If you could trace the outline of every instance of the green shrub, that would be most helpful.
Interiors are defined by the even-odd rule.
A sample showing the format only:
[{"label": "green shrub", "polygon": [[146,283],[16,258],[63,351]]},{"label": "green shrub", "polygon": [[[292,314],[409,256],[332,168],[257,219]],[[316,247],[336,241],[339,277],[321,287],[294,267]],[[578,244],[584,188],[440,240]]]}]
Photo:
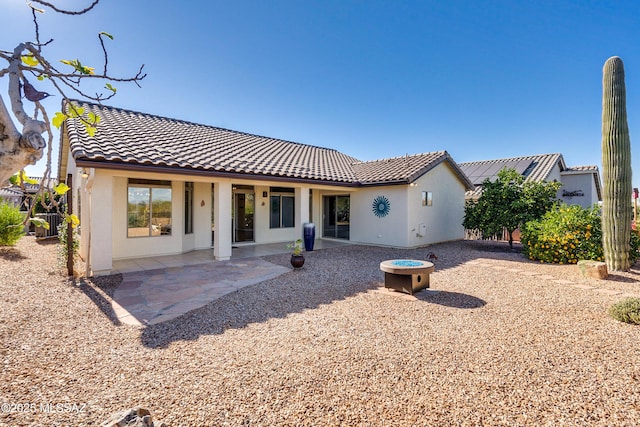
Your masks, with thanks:
[{"label": "green shrub", "polygon": [[0,204],[0,246],[14,246],[24,234],[24,216],[20,212],[19,208],[2,201]]},{"label": "green shrub", "polygon": [[521,239],[524,254],[531,259],[543,262],[564,264],[569,263],[575,264],[580,259],[603,261],[604,257],[602,246],[601,219],[597,207],[585,209],[578,205],[570,205],[562,204],[555,207],[545,214],[540,220],[528,222],[522,230]]},{"label": "green shrub", "polygon": [[640,256],[640,234],[637,230],[632,230],[631,235],[630,248],[631,246],[630,255],[630,261],[632,265],[637,261]]},{"label": "green shrub", "polygon": [[613,305],[609,309],[609,315],[615,319],[622,322],[633,324],[640,324],[640,298],[627,298]]},{"label": "green shrub", "polygon": [[[573,264],[582,259],[600,261],[604,261],[604,254],[602,244],[602,223],[598,207],[586,209],[578,205],[571,205],[561,204],[548,211],[540,220],[528,222],[522,229],[521,240],[523,247],[523,252],[529,259],[548,263]],[[633,263],[637,260],[640,248],[640,236],[635,231],[630,234],[631,249],[630,258]]]}]

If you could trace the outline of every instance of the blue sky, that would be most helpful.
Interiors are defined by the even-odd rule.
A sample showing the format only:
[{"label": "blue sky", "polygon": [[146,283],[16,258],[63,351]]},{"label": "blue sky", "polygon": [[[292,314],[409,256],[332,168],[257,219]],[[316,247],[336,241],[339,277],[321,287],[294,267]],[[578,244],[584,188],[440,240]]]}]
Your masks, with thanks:
[{"label": "blue sky", "polygon": [[[133,74],[143,62],[148,75],[141,87],[118,85],[118,94],[108,105],[309,144],[334,148],[364,161],[446,149],[457,162],[560,152],[569,166],[601,164],[601,127],[602,67],[608,56],[621,56],[626,69],[627,103],[635,187],[640,182],[640,96],[640,5],[630,1],[366,1],[339,0],[307,1],[109,1],[104,0],[95,10],[81,17],[58,16],[50,11],[40,18],[42,37],[56,39],[48,51],[53,59],[80,59],[84,64],[99,67],[101,55],[95,34],[104,30],[116,36],[110,44],[110,73],[124,77]],[[4,18],[0,31],[1,49],[12,49],[19,41],[32,39],[31,17],[22,0],[0,0]],[[46,101],[51,111],[59,110],[60,96]],[[32,176],[41,173],[42,165],[26,169]],[[77,0],[57,3],[88,4]]]}]

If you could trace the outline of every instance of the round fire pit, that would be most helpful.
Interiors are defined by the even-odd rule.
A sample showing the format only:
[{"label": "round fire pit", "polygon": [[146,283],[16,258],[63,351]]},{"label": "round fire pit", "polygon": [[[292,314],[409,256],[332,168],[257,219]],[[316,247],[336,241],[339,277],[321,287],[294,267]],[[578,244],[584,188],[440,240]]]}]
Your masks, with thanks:
[{"label": "round fire pit", "polygon": [[405,259],[398,259],[396,260],[387,260],[380,263],[380,268],[385,274],[385,288],[408,293],[412,295],[418,291],[429,287],[429,274],[435,270],[434,264],[428,261]]}]

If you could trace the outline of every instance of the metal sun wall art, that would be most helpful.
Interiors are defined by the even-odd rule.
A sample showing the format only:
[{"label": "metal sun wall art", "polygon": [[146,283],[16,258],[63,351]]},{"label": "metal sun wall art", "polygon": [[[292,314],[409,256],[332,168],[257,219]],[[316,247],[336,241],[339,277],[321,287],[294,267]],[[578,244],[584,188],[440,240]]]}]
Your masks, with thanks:
[{"label": "metal sun wall art", "polygon": [[372,210],[375,215],[380,218],[384,217],[388,215],[390,210],[390,201],[384,196],[377,196],[373,201],[372,206]]}]

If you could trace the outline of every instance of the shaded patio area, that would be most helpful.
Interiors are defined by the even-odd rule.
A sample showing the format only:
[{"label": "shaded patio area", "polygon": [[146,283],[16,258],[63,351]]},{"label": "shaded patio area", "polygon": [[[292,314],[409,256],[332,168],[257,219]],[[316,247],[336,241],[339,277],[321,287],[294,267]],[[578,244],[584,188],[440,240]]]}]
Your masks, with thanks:
[{"label": "shaded patio area", "polygon": [[[118,261],[114,261],[114,268],[124,276],[122,282],[113,295],[112,309],[120,322],[136,326],[157,324],[180,316],[190,311],[201,307],[225,295],[247,286],[251,286],[276,277],[291,270],[286,267],[268,262],[258,257],[269,255],[287,253],[286,243],[270,244],[233,247],[232,259],[228,261],[213,261],[212,250],[193,251],[185,254]],[[350,243],[333,240],[318,240],[314,246],[314,250],[332,247],[345,246]]]},{"label": "shaded patio area", "polygon": [[[171,267],[182,267],[186,266],[220,262],[213,259],[213,249],[197,250],[182,254],[150,257],[120,260],[114,260],[112,272],[114,274],[154,270]],[[268,244],[233,245],[231,260],[235,260],[279,254],[290,252],[285,243],[272,243]],[[351,242],[331,239],[316,239],[314,246],[314,250],[351,245]]]}]

